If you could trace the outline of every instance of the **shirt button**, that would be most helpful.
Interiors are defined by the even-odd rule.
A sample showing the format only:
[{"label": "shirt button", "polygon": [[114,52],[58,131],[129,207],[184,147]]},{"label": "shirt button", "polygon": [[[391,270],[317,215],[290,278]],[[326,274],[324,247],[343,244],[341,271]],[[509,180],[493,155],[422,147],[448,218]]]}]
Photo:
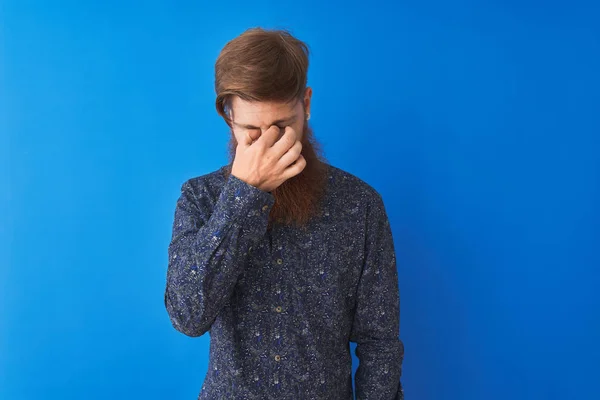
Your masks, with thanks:
[{"label": "shirt button", "polygon": [[263,211],[266,211],[268,209],[268,205],[264,205],[262,208]]},{"label": "shirt button", "polygon": [[280,258],[276,260],[277,264],[282,264],[283,262],[284,261]]},{"label": "shirt button", "polygon": [[275,355],[274,359],[276,360],[274,361],[280,361],[281,358],[280,355]]},{"label": "shirt button", "polygon": [[275,308],[276,312],[281,312],[282,311],[282,307],[280,306],[278,306]]}]

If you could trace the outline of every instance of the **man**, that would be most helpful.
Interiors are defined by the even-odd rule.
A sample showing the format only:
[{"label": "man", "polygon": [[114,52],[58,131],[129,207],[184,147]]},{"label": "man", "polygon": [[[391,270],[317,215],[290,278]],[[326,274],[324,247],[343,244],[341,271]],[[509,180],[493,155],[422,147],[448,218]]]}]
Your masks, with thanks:
[{"label": "man", "polygon": [[404,399],[400,379],[404,348],[399,338],[399,292],[392,232],[381,196],[374,188],[355,176],[325,162],[308,124],[312,91],[307,85],[308,47],[286,31],[253,29],[247,31],[224,46],[215,66],[216,109],[232,130],[228,164],[215,171],[184,181],[176,207],[168,263],[165,303],[171,322],[177,330],[194,338],[210,331],[209,366],[198,399],[352,399],[352,367],[349,341],[355,342],[359,365],[355,375],[356,399],[387,400]]}]

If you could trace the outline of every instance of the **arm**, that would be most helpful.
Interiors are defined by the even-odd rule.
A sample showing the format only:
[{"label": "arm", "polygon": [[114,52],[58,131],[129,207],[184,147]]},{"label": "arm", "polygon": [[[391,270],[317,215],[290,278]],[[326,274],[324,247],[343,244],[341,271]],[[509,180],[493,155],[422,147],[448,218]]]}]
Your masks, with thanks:
[{"label": "arm", "polygon": [[213,322],[232,294],[240,274],[243,270],[250,247],[258,241],[266,232],[269,212],[274,202],[273,195],[230,175],[223,188],[213,208],[203,188],[196,195],[188,180],[184,183],[175,209],[171,240],[168,249],[168,259],[167,282],[164,297],[165,305],[171,321],[175,329],[189,336],[200,336],[210,329]]},{"label": "arm", "polygon": [[355,352],[360,362],[355,376],[356,400],[403,400],[403,390],[400,380],[404,351],[403,343],[399,338],[399,294],[398,277],[392,232],[381,196],[377,194],[367,213],[366,243],[364,264],[357,291],[357,302],[349,341],[357,343]]}]

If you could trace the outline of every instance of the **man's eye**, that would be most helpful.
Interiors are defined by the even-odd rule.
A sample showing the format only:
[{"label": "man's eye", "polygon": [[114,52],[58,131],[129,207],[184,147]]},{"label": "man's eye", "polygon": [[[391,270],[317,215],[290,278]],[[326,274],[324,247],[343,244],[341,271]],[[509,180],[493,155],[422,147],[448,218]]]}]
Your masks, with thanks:
[{"label": "man's eye", "polygon": [[[276,125],[281,131],[285,131],[286,126],[282,126]],[[261,131],[261,129],[259,128],[250,128],[247,130],[252,131]]]}]

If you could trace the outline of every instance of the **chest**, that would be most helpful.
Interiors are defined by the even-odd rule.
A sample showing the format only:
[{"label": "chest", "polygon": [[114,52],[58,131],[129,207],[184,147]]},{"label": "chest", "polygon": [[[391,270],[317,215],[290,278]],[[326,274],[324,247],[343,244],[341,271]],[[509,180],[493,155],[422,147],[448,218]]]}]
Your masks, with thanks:
[{"label": "chest", "polygon": [[364,220],[356,210],[356,217],[349,213],[330,215],[326,212],[323,218],[309,225],[305,229],[274,225],[256,245],[249,251],[246,266],[236,286],[234,299],[239,309],[255,314],[278,312],[286,314],[294,318],[311,318],[333,327],[336,322],[348,318],[355,304],[355,295],[364,259]]}]

